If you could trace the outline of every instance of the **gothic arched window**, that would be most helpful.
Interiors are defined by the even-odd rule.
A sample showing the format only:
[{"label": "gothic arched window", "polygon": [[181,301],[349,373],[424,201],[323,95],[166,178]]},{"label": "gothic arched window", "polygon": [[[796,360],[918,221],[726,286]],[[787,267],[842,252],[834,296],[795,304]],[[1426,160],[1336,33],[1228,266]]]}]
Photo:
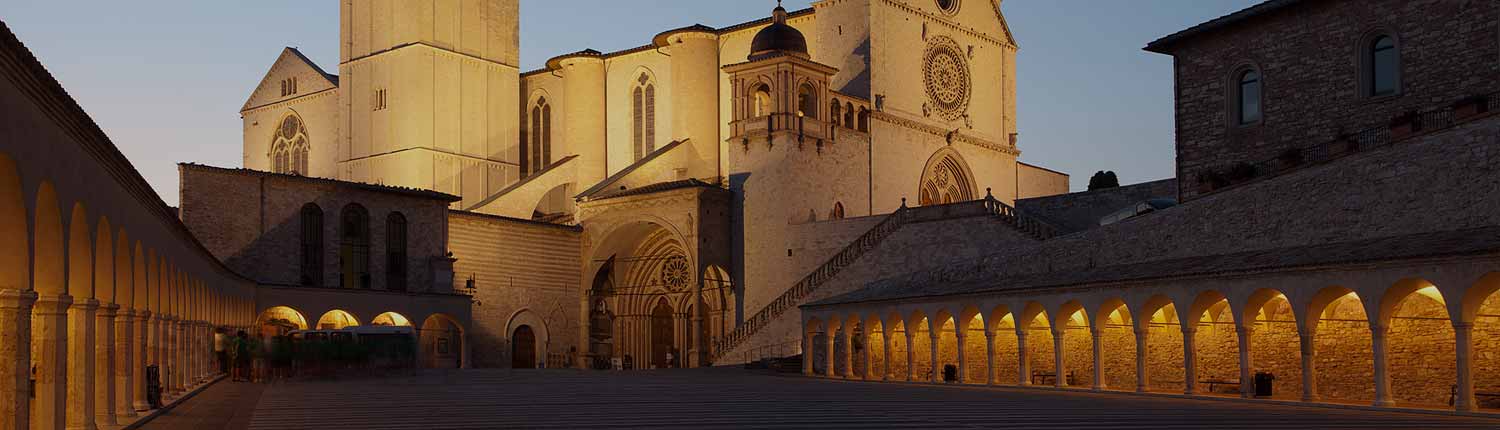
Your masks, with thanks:
[{"label": "gothic arched window", "polygon": [[279,124],[271,146],[270,154],[272,171],[276,173],[300,175],[306,175],[308,171],[308,156],[310,145],[305,126],[300,117],[294,113],[285,116]]},{"label": "gothic arched window", "polygon": [[407,220],[400,212],[392,212],[387,219],[386,242],[387,263],[386,267],[387,281],[387,289],[397,291],[406,291],[408,278],[407,239]]},{"label": "gothic arched window", "polygon": [[655,105],[656,93],[654,84],[648,74],[642,73],[638,79],[638,84],[632,92],[633,112],[632,122],[633,126],[633,160],[637,161],[655,151],[656,139],[656,113]]},{"label": "gothic arched window", "polygon": [[858,125],[857,129],[862,132],[869,132],[869,120],[870,112],[867,108],[861,107],[859,110],[857,121]]},{"label": "gothic arched window", "polygon": [[530,141],[529,149],[523,158],[527,158],[528,173],[536,173],[549,166],[552,160],[551,155],[552,118],[550,105],[545,97],[539,97],[530,112],[531,124],[529,135]]},{"label": "gothic arched window", "polygon": [[829,220],[839,220],[845,218],[845,210],[841,202],[836,202],[833,208],[830,213]]},{"label": "gothic arched window", "polygon": [[817,118],[817,114],[816,110],[818,103],[816,92],[814,88],[811,84],[803,84],[799,90],[798,96],[799,116],[815,119]]},{"label": "gothic arched window", "polygon": [[351,203],[343,208],[341,215],[340,230],[340,252],[341,288],[370,288],[369,259],[369,244],[370,240],[369,217],[368,211],[362,206],[356,203]]},{"label": "gothic arched window", "polygon": [[856,129],[855,118],[855,109],[852,103],[846,103],[843,119],[843,123],[846,128]]},{"label": "gothic arched window", "polygon": [[300,285],[311,287],[323,287],[323,212],[319,206],[313,203],[309,203],[303,206],[300,217],[301,225],[301,270]]},{"label": "gothic arched window", "polygon": [[833,99],[830,106],[830,117],[835,123],[841,117],[841,113],[843,108],[842,105],[838,99]]},{"label": "gothic arched window", "polygon": [[761,117],[770,115],[772,110],[770,87],[764,84],[759,84],[753,91],[753,108],[752,117]]}]

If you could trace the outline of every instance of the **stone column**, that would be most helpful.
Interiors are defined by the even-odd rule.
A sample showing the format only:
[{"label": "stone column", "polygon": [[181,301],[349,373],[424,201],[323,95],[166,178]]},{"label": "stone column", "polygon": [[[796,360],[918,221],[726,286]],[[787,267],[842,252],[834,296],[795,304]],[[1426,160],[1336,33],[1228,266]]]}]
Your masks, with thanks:
[{"label": "stone column", "polygon": [[68,358],[66,400],[66,420],[68,430],[95,430],[95,353],[96,341],[94,329],[96,313],[100,302],[91,298],[83,298],[72,304],[67,311],[70,340],[67,345]]},{"label": "stone column", "polygon": [[1184,358],[1184,394],[1189,395],[1196,395],[1196,335],[1197,327],[1190,323],[1182,329],[1183,336]]},{"label": "stone column", "polygon": [[1104,372],[1102,368],[1102,339],[1103,331],[1097,327],[1091,327],[1090,333],[1092,340],[1093,384],[1092,389],[1095,391],[1102,391],[1108,386],[1104,379]]},{"label": "stone column", "polygon": [[1148,392],[1150,383],[1148,364],[1148,345],[1149,329],[1143,327],[1135,329],[1136,351],[1136,360],[1137,392]]},{"label": "stone column", "polygon": [[815,349],[815,337],[810,333],[804,332],[803,336],[805,344],[802,363],[803,369],[803,374],[806,376],[813,376],[814,372],[813,361],[814,357],[813,352]]},{"label": "stone column", "polygon": [[1054,367],[1055,371],[1054,386],[1059,388],[1068,386],[1066,379],[1067,370],[1064,350],[1065,346],[1063,341],[1065,333],[1065,328],[1059,328],[1055,325],[1051,329],[1054,345]]},{"label": "stone column", "polygon": [[117,419],[122,420],[135,417],[135,409],[133,405],[135,385],[135,379],[139,378],[135,371],[138,361],[136,357],[136,331],[134,323],[137,319],[136,313],[130,309],[121,309],[115,319],[115,327],[114,350],[115,354],[114,371],[115,380],[113,406]]},{"label": "stone column", "polygon": [[843,341],[845,354],[842,358],[844,362],[845,373],[844,378],[853,379],[856,373],[854,367],[853,330],[845,328],[844,332]]},{"label": "stone column", "polygon": [[29,396],[31,359],[30,350],[32,331],[31,313],[38,297],[35,292],[27,290],[0,289],[0,430],[28,430],[30,426],[30,400]]},{"label": "stone column", "polygon": [[1381,325],[1371,325],[1374,372],[1375,398],[1373,405],[1379,407],[1388,407],[1396,405],[1390,395],[1390,382],[1387,359],[1387,339],[1388,327]]},{"label": "stone column", "polygon": [[835,356],[836,350],[836,342],[837,332],[830,327],[825,336],[825,342],[826,353],[824,359],[826,365],[824,377],[832,378],[837,376]]},{"label": "stone column", "polygon": [[1315,402],[1320,400],[1317,388],[1316,367],[1316,351],[1313,334],[1300,334],[1300,342],[1302,357],[1302,367],[1301,371],[1303,382],[1303,390],[1302,401],[1307,402]]},{"label": "stone column", "polygon": [[872,346],[870,342],[870,334],[867,326],[864,338],[864,347],[862,351],[864,361],[862,380],[875,380],[872,375],[874,370],[873,365]]},{"label": "stone column", "polygon": [[930,340],[929,344],[930,366],[930,382],[935,384],[942,382],[941,369],[941,364],[938,359],[939,341],[940,337],[937,331],[929,330],[929,334]]},{"label": "stone column", "polygon": [[1028,354],[1027,334],[1024,328],[1017,328],[1018,377],[1018,385],[1023,386],[1027,386],[1031,385],[1030,372]]},{"label": "stone column", "polygon": [[886,335],[882,337],[883,347],[882,375],[881,380],[884,381],[888,381],[892,378],[891,367],[891,349],[893,344],[889,333],[886,333]]},{"label": "stone column", "polygon": [[957,382],[963,384],[967,382],[967,349],[966,340],[967,336],[964,329],[958,328],[956,332],[957,354]]},{"label": "stone column", "polygon": [[35,391],[31,406],[33,427],[43,429],[65,428],[66,424],[65,410],[67,403],[68,351],[67,312],[72,303],[72,297],[65,295],[39,296],[32,310],[32,331],[31,354],[35,371]]},{"label": "stone column", "polygon": [[153,322],[152,312],[148,310],[141,310],[136,312],[134,326],[135,335],[132,349],[135,353],[133,357],[134,365],[131,371],[133,375],[131,379],[132,386],[131,401],[132,406],[135,411],[146,411],[151,409],[146,397],[146,376],[145,369],[152,361],[152,349],[151,337]]},{"label": "stone column", "polygon": [[905,333],[907,361],[906,360],[907,368],[906,381],[910,382],[914,381],[914,372],[915,368],[914,359],[915,355],[914,350],[914,336],[911,330],[907,330]]},{"label": "stone column", "polygon": [[116,325],[115,318],[120,306],[113,304],[109,304],[100,307],[95,319],[96,339],[93,350],[95,362],[92,370],[94,374],[94,408],[96,425],[102,427],[113,427],[119,425],[115,413],[116,386],[115,375],[115,329]]},{"label": "stone column", "polygon": [[173,336],[174,336],[172,345],[173,349],[172,359],[174,360],[173,371],[174,390],[179,394],[184,393],[189,386],[188,379],[190,362],[187,353],[187,321],[181,317],[177,317],[173,325],[174,331]]},{"label": "stone column", "polygon": [[994,345],[994,341],[995,333],[990,330],[985,330],[986,346],[986,385],[995,385],[996,373]]},{"label": "stone column", "polygon": [[1253,331],[1253,326],[1245,325],[1237,325],[1237,331],[1239,351],[1239,358],[1240,390],[1242,398],[1254,398],[1254,384],[1252,371],[1253,367],[1251,352],[1251,342]]},{"label": "stone column", "polygon": [[1472,355],[1473,346],[1472,337],[1473,323],[1458,323],[1454,324],[1456,345],[1456,373],[1457,379],[1454,405],[1457,411],[1464,412],[1470,412],[1475,410],[1475,404]]}]

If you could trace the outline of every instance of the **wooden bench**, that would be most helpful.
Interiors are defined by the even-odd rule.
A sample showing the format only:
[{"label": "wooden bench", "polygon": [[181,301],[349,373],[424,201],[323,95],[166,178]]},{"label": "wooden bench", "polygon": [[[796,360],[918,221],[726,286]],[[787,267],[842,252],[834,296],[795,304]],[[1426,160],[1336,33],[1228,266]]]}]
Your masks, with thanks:
[{"label": "wooden bench", "polygon": [[[1057,376],[1057,372],[1048,372],[1032,371],[1031,380],[1032,385],[1051,385],[1055,384]],[[1066,375],[1068,385],[1075,385],[1075,377],[1074,373],[1070,371]]]},{"label": "wooden bench", "polygon": [[1208,393],[1214,393],[1217,386],[1222,385],[1240,387],[1242,382],[1238,380],[1214,379],[1207,379],[1205,380],[1200,380],[1199,383],[1208,385]]}]

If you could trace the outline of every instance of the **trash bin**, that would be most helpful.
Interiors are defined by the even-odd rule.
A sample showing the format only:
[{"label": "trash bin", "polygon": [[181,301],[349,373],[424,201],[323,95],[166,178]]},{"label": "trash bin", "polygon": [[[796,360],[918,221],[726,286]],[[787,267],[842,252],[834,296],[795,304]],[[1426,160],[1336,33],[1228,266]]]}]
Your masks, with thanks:
[{"label": "trash bin", "polygon": [[1273,396],[1273,382],[1276,378],[1274,374],[1266,372],[1257,372],[1254,377],[1255,397],[1269,397]]},{"label": "trash bin", "polygon": [[957,370],[958,372],[957,366],[950,364],[944,366],[943,371],[943,380],[948,383],[957,382]]}]

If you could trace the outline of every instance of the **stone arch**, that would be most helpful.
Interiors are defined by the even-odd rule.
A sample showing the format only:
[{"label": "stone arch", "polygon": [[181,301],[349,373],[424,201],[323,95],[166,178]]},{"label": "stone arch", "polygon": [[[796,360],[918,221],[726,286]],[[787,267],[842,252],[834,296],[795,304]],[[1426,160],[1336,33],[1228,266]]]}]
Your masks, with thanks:
[{"label": "stone arch", "polygon": [[1390,382],[1389,400],[1399,404],[1413,404],[1440,407],[1446,406],[1452,394],[1451,387],[1457,376],[1454,326],[1447,310],[1447,302],[1439,288],[1425,279],[1407,278],[1399,281],[1388,288],[1381,299],[1375,330],[1378,336],[1382,330],[1386,340],[1386,373]]},{"label": "stone arch", "polygon": [[[522,327],[528,327],[533,337],[531,340],[533,343],[530,349],[533,353],[531,360],[533,367],[546,363],[550,344],[550,337],[548,328],[544,319],[535,312],[529,309],[520,309],[511,315],[506,324],[506,334],[512,345],[512,354],[516,353],[516,335]],[[513,355],[512,360],[513,366],[524,361]]]},{"label": "stone arch", "polygon": [[1020,354],[1018,332],[1014,315],[1008,305],[1000,304],[992,308],[985,319],[988,330],[994,334],[993,345],[995,361],[993,370],[995,383],[1011,385],[1018,384],[1026,378],[1019,373],[1020,365],[1019,358]]},{"label": "stone arch", "polygon": [[1374,400],[1373,369],[1368,363],[1373,363],[1370,325],[1362,299],[1353,290],[1340,286],[1329,286],[1316,293],[1308,305],[1306,328],[1313,337],[1313,349],[1316,353],[1313,367],[1315,398],[1337,401],[1351,401],[1368,402]]},{"label": "stone arch", "polygon": [[75,202],[72,208],[68,231],[68,280],[67,290],[69,295],[73,297],[75,301],[81,303],[95,298],[93,251],[92,235],[87,210],[81,202]]},{"label": "stone arch", "polygon": [[114,267],[115,303],[120,304],[120,311],[130,310],[134,307],[135,289],[133,282],[133,268],[132,264],[129,234],[124,228],[120,228],[115,235],[113,258],[114,257]]},{"label": "stone arch", "polygon": [[949,147],[944,147],[937,150],[929,159],[922,172],[917,191],[919,197],[918,202],[920,206],[971,201],[977,198],[974,176],[968,164],[959,152]]},{"label": "stone arch", "polygon": [[[94,240],[94,287],[95,297],[103,307],[116,303],[116,282],[113,234],[113,229],[107,217],[101,216],[96,225],[96,236]],[[108,328],[99,328],[99,330],[113,330],[113,326]]]},{"label": "stone arch", "polygon": [[803,361],[804,373],[815,375],[825,375],[827,371],[826,340],[826,327],[821,318],[811,317],[803,323]]},{"label": "stone arch", "polygon": [[739,295],[733,283],[733,279],[723,267],[716,265],[708,265],[702,269],[702,281],[703,300],[708,306],[705,313],[707,320],[704,327],[708,332],[708,345],[713,345],[720,339],[728,334],[734,327],[736,319],[735,311],[738,307]]},{"label": "stone arch", "polygon": [[[1184,327],[1191,329],[1194,352],[1194,381],[1190,381],[1196,393],[1216,394],[1207,390],[1211,388],[1221,390],[1217,394],[1239,394],[1239,387],[1228,384],[1207,384],[1203,381],[1237,381],[1241,379],[1237,325],[1234,316],[1234,308],[1224,294],[1216,290],[1207,290],[1198,294],[1184,319]],[[1239,381],[1247,385],[1251,381]]]},{"label": "stone arch", "polygon": [[1057,374],[1057,364],[1054,349],[1054,337],[1052,331],[1052,324],[1045,308],[1041,303],[1033,301],[1027,303],[1017,321],[1018,332],[1025,333],[1023,348],[1023,353],[1026,357],[1022,367],[1028,371],[1022,373],[1028,384],[1047,384],[1049,376],[1053,377],[1066,376]]},{"label": "stone arch", "polygon": [[387,326],[408,327],[412,326],[410,320],[405,316],[397,312],[385,312],[378,315],[372,319],[370,325],[375,326]]},{"label": "stone arch", "polygon": [[334,330],[340,330],[348,327],[359,326],[359,319],[350,312],[340,309],[332,309],[321,315],[317,322],[316,329],[323,330],[331,329]]},{"label": "stone arch", "polygon": [[[959,325],[956,315],[945,308],[937,311],[929,326],[937,334],[935,347],[937,348],[937,361],[934,367],[939,381],[946,381],[945,374],[947,366],[954,366],[957,373],[960,366],[959,357],[962,345],[958,342],[957,333],[963,326]],[[963,382],[960,378],[957,382]]]},{"label": "stone arch", "polygon": [[1136,342],[1134,324],[1128,305],[1119,297],[1111,297],[1100,304],[1094,317],[1094,330],[1100,332],[1100,375],[1102,379],[1098,385],[1102,388],[1128,389],[1134,386],[1136,379]]},{"label": "stone arch", "polygon": [[885,318],[883,325],[885,336],[889,339],[890,351],[887,355],[890,359],[888,377],[892,380],[902,381],[910,380],[910,372],[911,368],[909,352],[911,347],[907,333],[907,324],[904,317],[898,313],[893,312]]},{"label": "stone arch", "polygon": [[[649,368],[653,357],[650,320],[628,322],[615,315],[649,316],[660,300],[667,300],[673,310],[673,317],[684,319],[682,327],[691,327],[687,324],[686,305],[694,284],[700,277],[695,271],[698,266],[684,237],[674,225],[657,216],[644,215],[604,228],[588,252],[591,262],[599,266],[585,270],[592,273],[586,285],[592,285],[590,302],[592,307],[590,320],[591,346],[599,360],[617,357],[631,362],[633,368]],[[673,348],[685,352],[690,339],[674,334]],[[661,282],[662,275],[669,270],[673,282]],[[607,332],[596,326],[607,321],[612,325]],[[596,333],[609,339],[594,337]]]},{"label": "stone arch", "polygon": [[747,88],[747,92],[751,94],[750,99],[750,111],[748,116],[753,118],[767,116],[771,114],[775,111],[774,86],[769,77],[762,76],[756,80],[751,82]]},{"label": "stone arch", "polygon": [[534,220],[552,223],[571,223],[576,212],[576,204],[573,198],[576,192],[574,183],[570,182],[556,186],[539,198],[530,216]]},{"label": "stone arch", "polygon": [[1138,378],[1138,382],[1144,375],[1144,388],[1148,390],[1168,392],[1182,392],[1186,386],[1185,382],[1183,330],[1175,302],[1166,296],[1158,294],[1151,297],[1140,307],[1141,311],[1137,318],[1137,336],[1145,336],[1145,353],[1140,355],[1144,357],[1145,371]]},{"label": "stone arch", "polygon": [[267,308],[260,313],[256,320],[257,332],[273,335],[280,335],[292,330],[306,330],[310,328],[305,317],[300,311],[288,306],[273,306]]},{"label": "stone arch", "polygon": [[1263,372],[1274,376],[1272,398],[1293,399],[1300,395],[1302,388],[1300,341],[1297,318],[1290,300],[1279,289],[1261,288],[1252,293],[1245,302],[1241,324],[1248,330],[1246,345],[1249,351],[1249,365],[1251,376]]},{"label": "stone arch", "polygon": [[934,366],[932,353],[934,346],[931,336],[933,332],[932,321],[927,312],[919,309],[910,312],[905,320],[910,347],[909,380],[918,381],[931,381],[935,375],[931,372]]},{"label": "stone arch", "polygon": [[1092,386],[1094,382],[1094,371],[1092,325],[1089,314],[1083,305],[1077,300],[1071,300],[1062,304],[1053,316],[1052,326],[1053,334],[1062,346],[1061,362],[1057,364],[1061,369],[1059,380],[1062,384],[1069,386]]},{"label": "stone arch", "polygon": [[959,350],[964,359],[963,377],[960,382],[968,384],[985,384],[989,381],[988,368],[988,352],[990,347],[986,347],[985,343],[988,339],[984,315],[979,307],[971,304],[965,306],[959,313],[955,323],[957,330],[964,334],[959,345]]},{"label": "stone arch", "polygon": [[33,262],[32,279],[33,288],[41,297],[67,295],[64,268],[64,236],[61,215],[57,200],[56,192],[51,183],[44,181],[39,186],[36,194],[35,215],[32,225]]},{"label": "stone arch", "polygon": [[889,377],[888,360],[888,346],[885,325],[877,313],[873,313],[863,316],[862,327],[864,333],[866,353],[864,376],[865,380],[883,380]]},{"label": "stone arch", "polygon": [[435,313],[426,317],[419,331],[419,343],[422,349],[423,367],[430,368],[465,368],[468,364],[466,330],[457,320],[445,314]]},{"label": "stone arch", "polygon": [[[1460,307],[1460,323],[1471,324],[1471,332],[1469,338],[1472,344],[1470,352],[1471,362],[1468,369],[1473,378],[1473,391],[1500,392],[1500,372],[1475,371],[1481,369],[1500,369],[1500,293],[1500,272],[1491,272],[1482,276],[1468,287]],[[1470,403],[1476,410],[1491,406],[1500,406],[1493,403]]]}]

